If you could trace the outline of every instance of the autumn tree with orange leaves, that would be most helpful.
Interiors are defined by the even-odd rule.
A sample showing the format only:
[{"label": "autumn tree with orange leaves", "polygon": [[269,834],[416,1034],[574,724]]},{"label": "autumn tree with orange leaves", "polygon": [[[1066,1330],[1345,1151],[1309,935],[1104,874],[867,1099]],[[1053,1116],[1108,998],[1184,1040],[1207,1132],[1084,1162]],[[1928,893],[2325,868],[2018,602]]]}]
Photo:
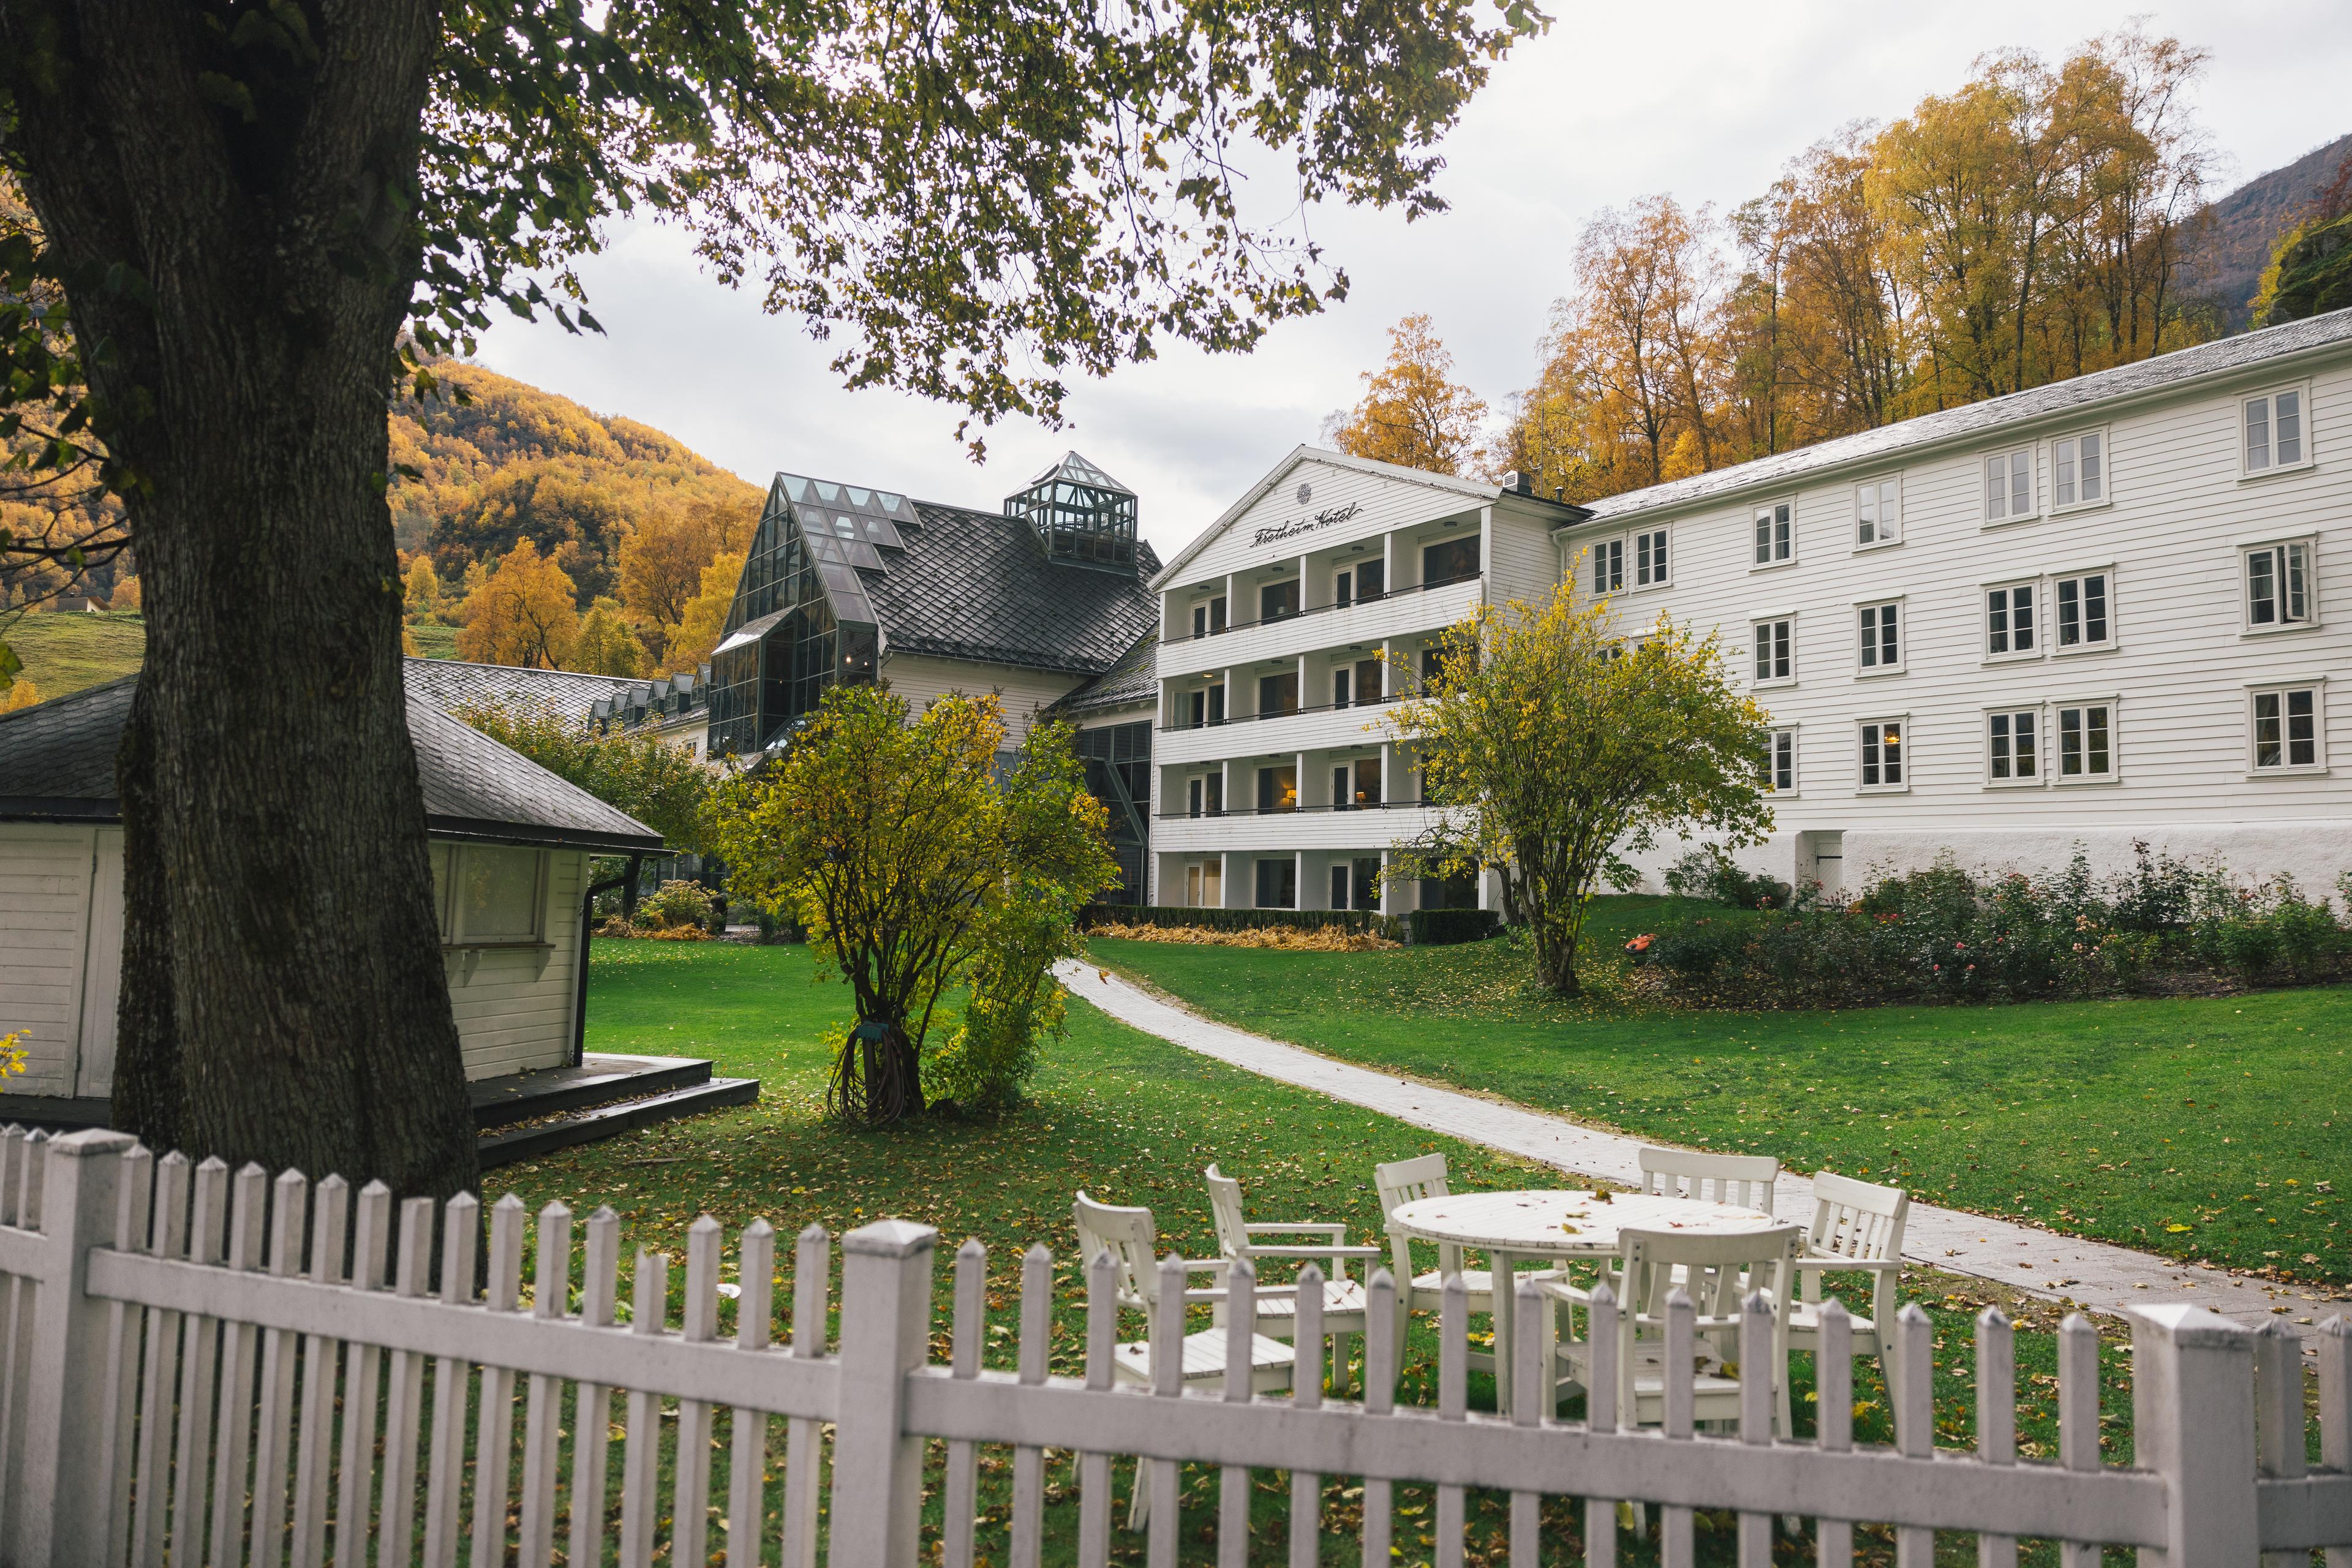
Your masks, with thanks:
[{"label": "autumn tree with orange leaves", "polygon": [[1352,410],[1333,416],[1325,438],[1347,454],[1445,475],[1460,475],[1485,456],[1479,443],[1487,406],[1468,387],[1453,382],[1454,358],[1436,334],[1433,319],[1424,312],[1407,316],[1390,330],[1391,348],[1387,363],[1379,371],[1363,373],[1366,394]]},{"label": "autumn tree with orange leaves", "polygon": [[472,661],[553,669],[562,668],[579,635],[580,622],[573,582],[552,559],[542,556],[528,537],[516,544],[467,597],[461,612],[466,621],[457,639],[458,657]]}]

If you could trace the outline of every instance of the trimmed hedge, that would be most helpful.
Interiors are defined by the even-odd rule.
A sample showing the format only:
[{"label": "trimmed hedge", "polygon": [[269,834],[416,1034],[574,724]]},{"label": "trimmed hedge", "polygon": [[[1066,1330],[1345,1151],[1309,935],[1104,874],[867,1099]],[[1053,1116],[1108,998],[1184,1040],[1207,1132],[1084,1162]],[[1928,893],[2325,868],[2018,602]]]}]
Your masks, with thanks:
[{"label": "trimmed hedge", "polygon": [[1496,935],[1501,928],[1497,913],[1481,910],[1431,910],[1394,917],[1367,910],[1307,910],[1144,906],[1091,905],[1082,911],[1078,922],[1082,931],[1108,923],[1223,931],[1283,929],[1368,931],[1398,942],[1438,945],[1478,941]]},{"label": "trimmed hedge", "polygon": [[1489,939],[1498,934],[1502,928],[1499,913],[1490,910],[1430,910],[1413,911],[1404,919],[1409,922],[1409,941],[1414,945],[1438,945],[1465,943]]}]

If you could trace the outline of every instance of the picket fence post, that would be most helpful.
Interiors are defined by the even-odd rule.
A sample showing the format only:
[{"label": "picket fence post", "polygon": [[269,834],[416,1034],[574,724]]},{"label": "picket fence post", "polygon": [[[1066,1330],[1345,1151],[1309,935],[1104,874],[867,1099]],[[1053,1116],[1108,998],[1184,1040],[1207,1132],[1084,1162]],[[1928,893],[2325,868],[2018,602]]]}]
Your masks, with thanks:
[{"label": "picket fence post", "polygon": [[2133,1326],[2134,1444],[2137,1467],[2158,1472],[2165,1483],[2165,1545],[2140,1550],[2141,1568],[2242,1568],[2259,1559],[2253,1333],[2207,1308],[2167,1303],[2127,1310]]},{"label": "picket fence post", "polygon": [[859,1568],[913,1568],[919,1549],[924,1439],[908,1430],[905,1418],[908,1374],[927,1362],[936,1229],[905,1221],[884,1220],[850,1231],[842,1237],[843,1276],[840,1300],[838,1411],[835,1426],[829,1561]]},{"label": "picket fence post", "polygon": [[118,1193],[124,1158],[138,1143],[128,1133],[89,1129],[52,1139],[46,1147],[41,1217],[46,1259],[36,1299],[28,1357],[20,1495],[11,1500],[16,1540],[10,1562],[26,1568],[97,1563],[107,1558],[109,1479],[113,1455],[109,1430],[110,1396],[100,1370],[110,1355],[108,1304],[86,1295],[88,1260],[93,1249],[113,1242]]}]

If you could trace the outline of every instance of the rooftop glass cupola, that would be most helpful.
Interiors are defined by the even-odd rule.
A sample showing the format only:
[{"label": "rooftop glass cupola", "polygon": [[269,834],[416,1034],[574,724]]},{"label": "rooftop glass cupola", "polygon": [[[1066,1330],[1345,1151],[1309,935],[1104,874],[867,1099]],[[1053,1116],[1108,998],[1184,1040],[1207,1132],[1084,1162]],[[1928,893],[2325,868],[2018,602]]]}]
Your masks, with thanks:
[{"label": "rooftop glass cupola", "polygon": [[1130,574],[1137,570],[1138,496],[1073,450],[1004,502],[1005,515],[1029,523],[1053,560]]}]

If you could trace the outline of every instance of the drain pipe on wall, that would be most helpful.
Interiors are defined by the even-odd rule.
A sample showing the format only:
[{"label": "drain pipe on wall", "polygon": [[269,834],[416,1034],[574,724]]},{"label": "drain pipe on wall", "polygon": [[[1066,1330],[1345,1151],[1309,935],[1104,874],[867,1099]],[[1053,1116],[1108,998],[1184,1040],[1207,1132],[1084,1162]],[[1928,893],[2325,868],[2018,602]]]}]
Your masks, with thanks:
[{"label": "drain pipe on wall", "polygon": [[603,892],[624,887],[634,887],[638,879],[644,856],[631,855],[624,875],[590,885],[583,898],[575,978],[573,1039],[569,1064],[575,1068],[584,1064],[585,1008],[590,950],[595,901]]}]

